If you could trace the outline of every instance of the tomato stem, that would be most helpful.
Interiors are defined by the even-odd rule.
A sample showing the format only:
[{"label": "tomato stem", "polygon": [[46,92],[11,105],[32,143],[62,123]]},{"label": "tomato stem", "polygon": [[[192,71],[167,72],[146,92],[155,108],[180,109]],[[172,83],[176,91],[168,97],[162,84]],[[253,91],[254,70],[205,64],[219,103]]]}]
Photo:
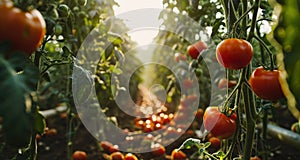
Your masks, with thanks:
[{"label": "tomato stem", "polygon": [[253,6],[243,13],[239,18],[233,25],[233,27],[232,32],[237,30],[237,27],[241,20],[243,20],[248,14],[248,13],[254,9],[254,4]]},{"label": "tomato stem", "polygon": [[248,37],[247,36],[247,41],[249,41],[253,38],[254,34],[254,31],[256,27],[258,10],[260,5],[261,0],[255,0],[255,1],[252,7],[253,7],[253,15],[251,23],[251,25]]},{"label": "tomato stem", "polygon": [[266,45],[264,41],[259,38],[259,37],[254,35],[254,37],[266,50],[268,52],[271,63],[271,65],[270,63],[271,67],[270,69],[272,72],[275,68],[273,55],[271,51],[267,45]]},{"label": "tomato stem", "polygon": [[[268,117],[268,109],[265,108],[263,114],[262,125],[263,123],[262,130],[262,139],[264,143],[267,143],[266,138],[267,140],[267,133]],[[262,156],[263,159],[266,160],[268,156],[266,150],[267,150],[266,148],[266,144],[262,145],[263,152],[264,154]]]},{"label": "tomato stem", "polygon": [[251,113],[254,108],[254,104],[252,103],[251,103],[250,99],[251,97],[249,93],[249,89],[247,88],[243,88],[243,92],[245,101],[245,105],[246,123],[246,135],[245,146],[243,156],[243,160],[249,160],[251,156],[253,142],[254,138],[255,128],[255,121],[253,118]]},{"label": "tomato stem", "polygon": [[[242,26],[242,31],[245,31],[247,30],[247,21],[248,17],[246,15],[244,19],[243,17]],[[246,0],[242,0],[242,11],[243,13],[247,11],[248,5],[248,1]],[[244,32],[243,33],[243,35],[241,36],[246,37],[246,34],[248,33]]]},{"label": "tomato stem", "polygon": [[[221,112],[226,114],[227,116],[228,108],[228,104],[230,100],[237,91],[239,92],[237,93],[241,92],[237,90],[240,90],[246,75],[246,71],[245,68],[243,69],[242,70],[240,74],[239,80],[236,86],[235,87],[226,99],[222,108],[221,107]],[[233,110],[237,109],[236,108],[235,105]],[[235,103],[236,105],[236,102]]]},{"label": "tomato stem", "polygon": [[[265,64],[265,53],[264,46],[260,43],[259,45],[261,57],[261,62],[264,67]],[[259,25],[256,25],[257,38],[261,38],[260,33]],[[256,35],[255,38],[256,40]]]},{"label": "tomato stem", "polygon": [[240,128],[241,124],[240,123],[240,119],[238,114],[236,121],[236,123],[237,127],[236,125],[237,130],[236,128],[235,132],[233,136],[233,139],[232,144],[231,144],[229,149],[227,153],[225,154],[224,158],[225,160],[228,156],[228,159],[232,159],[232,154],[238,138],[239,133],[239,129],[237,128]]}]

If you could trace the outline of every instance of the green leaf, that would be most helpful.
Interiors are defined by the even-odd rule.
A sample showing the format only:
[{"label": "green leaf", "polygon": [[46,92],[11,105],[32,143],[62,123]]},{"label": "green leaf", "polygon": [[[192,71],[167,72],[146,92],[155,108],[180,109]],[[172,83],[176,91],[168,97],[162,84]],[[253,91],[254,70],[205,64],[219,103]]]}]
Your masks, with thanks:
[{"label": "green leaf", "polygon": [[220,158],[225,157],[225,153],[223,151],[219,151],[213,154]]},{"label": "green leaf", "polygon": [[124,41],[121,35],[120,35],[116,33],[109,32],[108,40],[115,46],[121,45]]},{"label": "green leaf", "polygon": [[[26,62],[25,57],[20,54],[16,54],[8,61],[1,56],[0,57],[0,82],[1,80],[0,89],[1,90],[0,97],[1,100],[0,105],[0,114],[3,118],[3,128],[5,135],[6,141],[13,146],[18,147],[26,147],[29,143],[31,137],[32,129],[32,118],[31,114],[32,105],[31,107],[32,102],[30,97],[30,93],[35,89],[38,79],[38,73],[37,69],[27,64],[23,67],[19,68],[21,61],[22,62]],[[18,72],[17,73],[16,68],[18,68]]]},{"label": "green leaf", "polygon": [[192,138],[187,139],[184,143],[183,141],[183,144],[178,148],[181,149],[189,149],[195,145],[200,145],[201,144],[201,140]]},{"label": "green leaf", "polygon": [[42,134],[43,134],[46,126],[45,118],[40,112],[36,112],[34,120],[34,129],[35,129],[37,133]]},{"label": "green leaf", "polygon": [[211,144],[210,142],[206,142],[204,145],[204,148],[208,148]]}]

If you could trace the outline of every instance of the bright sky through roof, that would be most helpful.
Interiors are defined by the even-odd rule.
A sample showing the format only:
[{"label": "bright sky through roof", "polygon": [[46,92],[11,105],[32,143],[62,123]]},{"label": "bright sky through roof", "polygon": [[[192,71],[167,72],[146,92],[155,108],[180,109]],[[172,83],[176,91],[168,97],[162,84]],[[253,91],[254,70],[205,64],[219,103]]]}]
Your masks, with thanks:
[{"label": "bright sky through roof", "polygon": [[[163,8],[162,0],[114,0],[121,6],[119,7],[114,7],[115,15],[118,15],[126,12],[131,11],[138,9],[149,8]],[[151,43],[153,39],[157,34],[158,31],[157,30],[149,29],[143,29],[145,30],[129,31],[129,34],[132,38],[135,41],[140,45],[146,45]]]}]

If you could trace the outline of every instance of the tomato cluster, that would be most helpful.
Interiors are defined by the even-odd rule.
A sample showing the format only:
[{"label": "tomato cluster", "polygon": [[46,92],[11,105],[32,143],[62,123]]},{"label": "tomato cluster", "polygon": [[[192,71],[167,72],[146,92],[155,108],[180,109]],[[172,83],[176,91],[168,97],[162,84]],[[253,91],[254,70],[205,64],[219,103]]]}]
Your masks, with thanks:
[{"label": "tomato cluster", "polygon": [[21,9],[14,7],[12,1],[8,1],[5,3],[1,3],[0,6],[1,13],[0,16],[0,42],[4,42],[6,41],[10,43],[12,50],[21,51],[28,55],[32,54],[40,45],[46,32],[46,24],[41,14],[38,10],[34,9],[27,11],[22,11]]},{"label": "tomato cluster", "polygon": [[134,154],[130,153],[127,153],[124,157],[124,154],[120,152],[116,152],[112,153],[109,157],[110,160],[138,160],[138,159]]},{"label": "tomato cluster", "polygon": [[108,157],[107,155],[107,159],[114,160],[138,160],[138,159],[134,154],[130,153],[127,153],[124,157],[124,154],[119,151],[119,147],[117,145],[113,145],[113,144],[107,141],[101,141],[99,144],[102,149],[106,152],[110,154]]}]

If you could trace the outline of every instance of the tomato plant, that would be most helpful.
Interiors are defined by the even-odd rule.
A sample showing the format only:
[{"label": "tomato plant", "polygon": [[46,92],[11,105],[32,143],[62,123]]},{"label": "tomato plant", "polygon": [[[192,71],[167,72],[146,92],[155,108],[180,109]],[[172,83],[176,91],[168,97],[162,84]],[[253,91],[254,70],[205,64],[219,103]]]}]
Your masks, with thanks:
[{"label": "tomato plant", "polygon": [[1,13],[0,18],[1,23],[0,28],[0,32],[1,36],[0,38],[0,42],[8,41],[11,45],[12,50],[22,51],[28,56],[30,55],[40,46],[46,32],[46,25],[43,17],[39,11],[35,9],[32,9],[28,11],[24,11],[18,8],[13,6],[12,2],[8,1],[7,3],[1,3],[0,6]]},{"label": "tomato plant", "polygon": [[[126,33],[131,30],[120,20],[116,20],[113,26],[107,20],[115,15],[114,10],[117,3],[113,0],[84,0],[66,1],[62,0],[48,1],[42,0],[36,1],[14,0],[14,6],[10,0],[0,0],[1,7],[0,24],[0,90],[5,92],[0,93],[0,149],[0,159],[54,159],[50,151],[66,151],[66,155],[57,159],[75,159],[74,144],[89,150],[89,159],[100,159],[96,155],[102,154],[105,159],[137,159],[129,143],[143,144],[138,148],[147,147],[149,153],[137,154],[142,159],[149,159],[155,157],[161,159],[253,159],[256,154],[264,159],[275,158],[280,153],[291,160],[286,155],[285,146],[277,150],[269,140],[269,120],[278,125],[291,126],[283,118],[279,117],[286,113],[287,108],[294,108],[291,112],[297,120],[291,118],[291,124],[299,120],[299,86],[299,48],[297,44],[299,37],[299,10],[295,0],[283,2],[278,0],[282,6],[282,14],[273,16],[273,10],[281,7],[271,7],[268,0],[224,0],[220,1],[204,0],[163,0],[163,6],[174,15],[162,11],[159,17],[165,30],[160,30],[154,41],[161,45],[154,49],[153,59],[160,64],[173,67],[152,67],[146,72],[142,69],[137,71],[133,75],[123,74],[132,69],[131,64],[141,66],[141,62],[133,54],[127,57],[127,53],[138,46]],[[72,89],[79,85],[73,82],[73,69],[81,69],[80,63],[95,68],[95,73],[82,71],[83,75],[80,79],[91,79],[95,87],[97,98],[100,104],[99,112],[104,112],[105,116],[95,117],[95,123],[103,119],[114,122],[126,136],[124,140],[128,146],[127,151],[119,152],[118,146],[106,141],[84,144],[77,144],[88,137],[82,136],[86,131],[79,120],[83,115],[76,110],[74,102],[86,100],[88,93],[81,89],[79,94],[72,94]],[[138,86],[144,85],[142,77],[147,73],[151,73],[146,85],[160,84],[166,89],[166,101],[153,104],[149,101],[140,101],[141,91]],[[146,113],[139,106],[147,106],[152,115],[147,114],[146,118],[136,118],[123,112],[113,100],[116,95],[121,95],[125,91],[130,91],[131,99],[138,104],[132,112]],[[64,103],[66,110],[62,114],[64,128],[56,123],[47,130],[43,115],[39,110],[58,110],[60,101]],[[178,140],[165,148],[161,145],[152,145],[158,142],[162,144],[161,138],[167,135],[181,135]],[[174,146],[188,137],[200,137],[200,139],[190,139],[170,156],[164,153],[170,153]],[[271,70],[264,69],[261,76],[257,76],[257,71],[255,78],[250,77],[252,69],[262,65]],[[45,28],[37,28],[43,19],[46,23],[46,35],[40,35],[40,40],[32,40],[41,29],[45,33]],[[51,142],[61,139],[63,134],[67,144],[66,149],[61,149],[60,145],[53,147]],[[99,126],[99,133],[114,137],[109,127]],[[271,25],[276,24],[272,17],[277,17],[279,24],[273,32],[263,31]],[[263,80],[265,85],[258,81],[277,72],[280,76],[271,81]],[[183,130],[185,121],[190,118],[196,118],[184,134]],[[132,77],[127,88],[121,85],[124,77]],[[99,61],[86,60],[92,54],[101,55]],[[95,41],[89,41],[93,47],[86,47],[86,37],[92,35]],[[144,138],[136,138],[134,133],[148,132]],[[23,27],[25,22],[31,22],[37,29]],[[295,133],[299,131],[299,122],[290,127]],[[198,110],[189,115],[192,105],[198,105]],[[264,89],[280,78],[275,87]],[[53,125],[54,118],[46,116],[48,122]],[[201,122],[210,133],[202,132]],[[124,62],[130,66],[121,67],[118,65]],[[193,80],[189,71],[194,72],[196,76]],[[25,45],[20,47],[13,41],[17,41]],[[210,106],[220,105],[220,111]],[[82,49],[85,54],[80,57],[78,53]],[[283,91],[288,102],[279,99],[284,97]],[[273,42],[268,37],[274,37],[277,42]],[[211,65],[218,61],[222,65]],[[182,80],[184,89],[179,88]],[[164,50],[162,45],[172,50]],[[14,51],[24,51],[25,55]],[[285,138],[286,134],[278,134]],[[158,96],[161,91],[155,91]],[[162,133],[157,131],[167,129]],[[101,147],[100,153],[95,153]],[[199,91],[200,97],[195,96]],[[18,11],[18,15],[11,11]],[[21,18],[24,14],[29,16]],[[185,21],[189,18],[192,22]],[[14,35],[13,39],[8,37]],[[265,97],[259,95],[263,93]]]},{"label": "tomato plant", "polygon": [[277,100],[284,97],[284,95],[280,84],[279,79],[280,72],[277,70],[272,70],[274,71],[264,69],[263,67],[257,67],[253,72],[249,80],[249,83],[252,89],[258,97],[268,100],[273,100],[271,101]]},{"label": "tomato plant", "polygon": [[235,113],[234,113],[229,117],[228,117],[224,114],[220,112],[218,107],[207,107],[204,113],[203,119],[203,123],[206,130],[210,132],[215,136],[222,139],[226,139],[232,136],[234,133],[236,129],[236,118],[234,117]]},{"label": "tomato plant", "polygon": [[220,64],[226,68],[233,69],[240,69],[246,67],[250,62],[253,56],[253,50],[252,46],[248,41],[241,39],[233,38],[229,38],[231,39],[226,39],[221,42],[217,45],[216,54],[217,59]]}]

